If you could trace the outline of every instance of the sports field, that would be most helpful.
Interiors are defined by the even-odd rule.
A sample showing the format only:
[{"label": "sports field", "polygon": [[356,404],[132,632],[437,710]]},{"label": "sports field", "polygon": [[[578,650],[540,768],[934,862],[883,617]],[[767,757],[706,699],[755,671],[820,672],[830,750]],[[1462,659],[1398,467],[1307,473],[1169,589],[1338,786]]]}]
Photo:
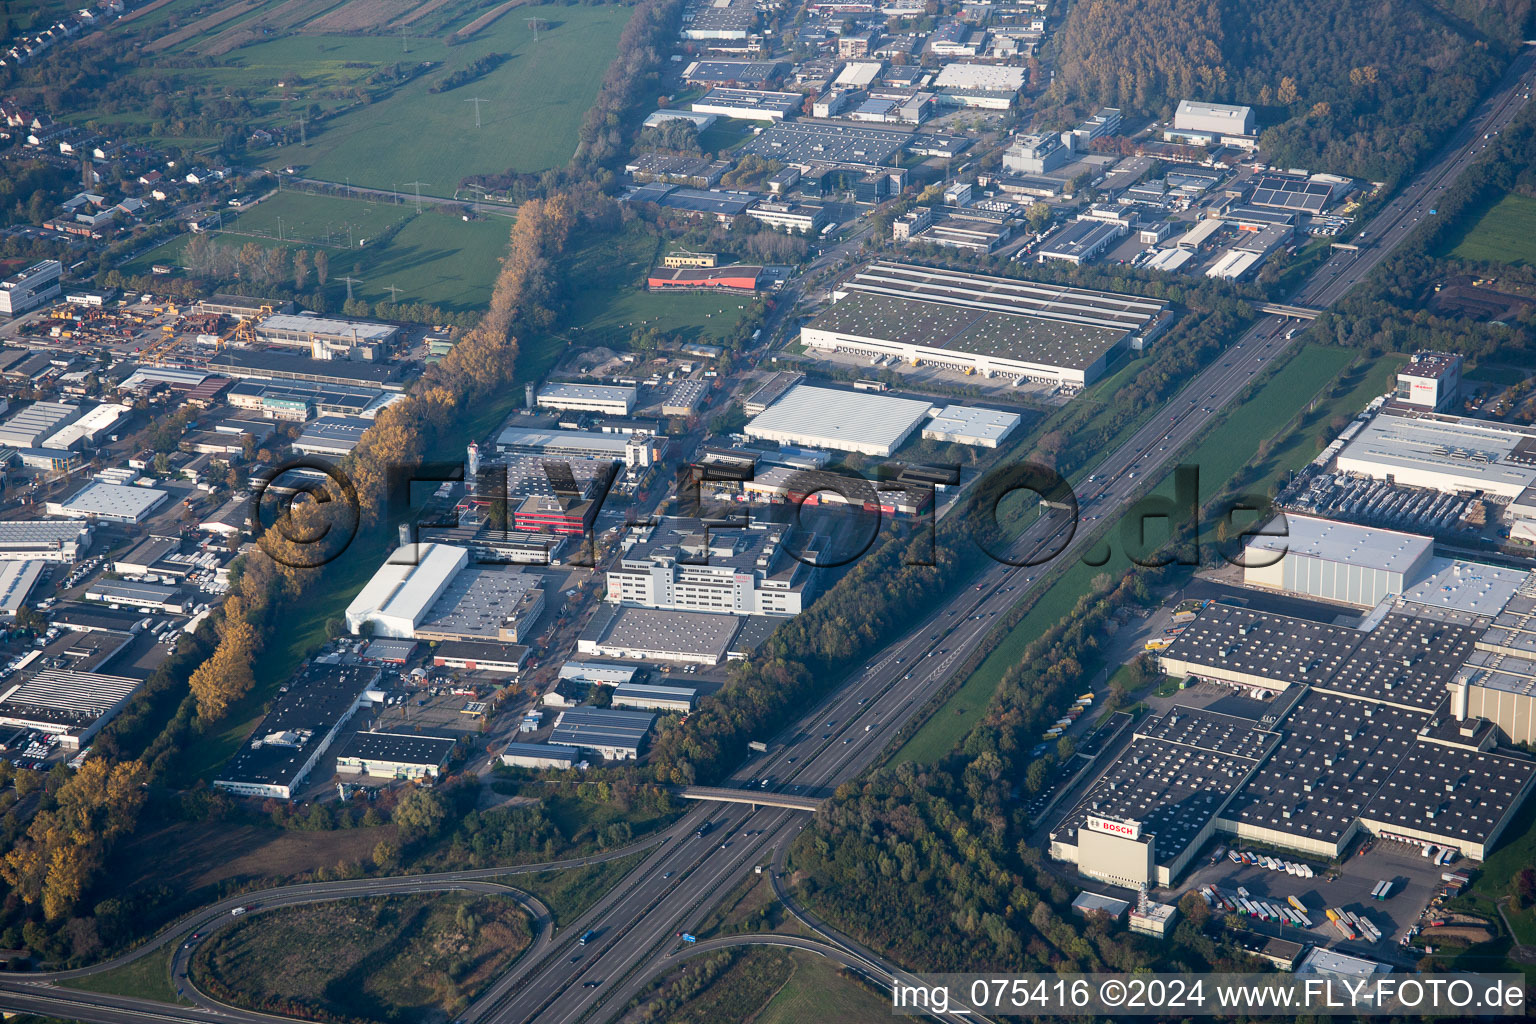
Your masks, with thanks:
[{"label": "sports field", "polygon": [[1471,261],[1496,262],[1520,266],[1536,265],[1536,199],[1509,193],[1482,214],[1450,250],[1450,256]]},{"label": "sports field", "polygon": [[[396,205],[284,191],[236,215],[225,214],[223,231],[214,235],[218,244],[239,247],[247,243],[324,251],[330,261],[327,294],[337,309],[346,296],[345,277],[354,277],[353,296],[371,301],[392,300],[390,286],[395,285],[399,302],[423,302],[455,312],[484,308],[513,224],[511,218],[489,217],[471,222],[428,208],[418,215],[412,204]],[[127,269],[142,274],[155,262],[178,264],[189,237],[181,236],[136,259]]]},{"label": "sports field", "polygon": [[[442,65],[404,85],[384,99],[351,109],[315,126],[306,145],[290,145],[265,151],[267,167],[296,165],[307,177],[409,191],[406,184],[421,180],[423,193],[450,197],[464,176],[508,170],[538,171],[564,164],[574,153],[580,121],[595,97],[631,9],[624,6],[546,6],[519,7],[455,47],[436,37],[412,41],[407,59],[399,37],[297,34],[240,49],[227,56],[230,72],[252,80],[280,78],[295,73],[319,83],[348,75],[357,64],[385,67],[404,60],[437,62]],[[437,94],[429,90],[450,73],[492,53],[511,56],[477,80]],[[543,21],[536,43],[528,25],[530,17]]]},{"label": "sports field", "polygon": [[570,282],[566,337],[577,345],[627,346],[634,333],[653,329],[675,341],[709,343],[728,336],[749,307],[751,297],[702,293],[652,293],[643,289],[646,275],[658,263],[661,246],[658,238],[644,230],[642,225],[634,225],[620,237],[604,239],[567,257],[563,277]]}]

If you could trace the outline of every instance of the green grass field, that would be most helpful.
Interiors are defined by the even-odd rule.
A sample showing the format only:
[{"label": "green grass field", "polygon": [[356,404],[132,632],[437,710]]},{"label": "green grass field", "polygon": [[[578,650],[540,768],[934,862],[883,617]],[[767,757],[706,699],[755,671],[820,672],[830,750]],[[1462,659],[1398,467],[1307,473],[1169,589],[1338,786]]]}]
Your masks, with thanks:
[{"label": "green grass field", "polygon": [[159,949],[120,967],[97,974],[61,981],[62,986],[87,991],[190,1005],[190,1001],[178,996],[170,977],[170,964],[176,948],[176,942],[169,942]]},{"label": "green grass field", "polygon": [[1466,230],[1447,254],[1453,257],[1473,261],[1496,262],[1520,266],[1536,265],[1536,198],[1508,194],[1494,204]]},{"label": "green grass field", "polygon": [[840,972],[838,968],[822,957],[797,952],[790,955],[794,963],[794,972],[768,1003],[753,1019],[755,1024],[800,1024],[807,1021],[834,1021],[840,1024],[881,1024],[891,1019],[892,1011],[887,1001]]},{"label": "green grass field", "polygon": [[[508,170],[537,171],[564,164],[575,151],[580,121],[595,97],[631,9],[620,5],[584,6],[545,5],[517,8],[461,45],[449,46],[442,38],[412,41],[409,60],[441,62],[444,66],[401,87],[384,99],[352,109],[316,126],[307,146],[291,145],[267,151],[267,166],[297,165],[310,177],[399,189],[419,179],[424,193],[450,197],[464,176]],[[393,36],[293,35],[234,51],[227,57],[228,73],[261,80],[297,73],[322,83],[349,73],[348,65],[386,66],[402,60],[401,39]],[[439,94],[428,90],[445,75],[491,53],[509,53],[511,58],[477,80]],[[545,20],[536,44],[527,24],[530,18]],[[475,127],[475,104],[466,101],[479,97],[480,127]]]},{"label": "green grass field", "polygon": [[[325,292],[337,309],[346,297],[345,277],[355,278],[354,296],[370,301],[392,300],[390,286],[395,285],[400,302],[423,302],[455,312],[480,309],[487,303],[511,229],[513,219],[494,216],[468,222],[428,207],[416,214],[413,204],[400,205],[284,191],[237,215],[225,215],[224,230],[214,236],[218,244],[237,249],[247,243],[325,251],[329,260],[329,279]],[[182,235],[135,259],[125,270],[145,274],[153,263],[167,262],[177,265],[190,238]],[[370,239],[398,225],[404,225],[385,242],[369,244]],[[317,287],[312,274],[306,292]]]},{"label": "green grass field", "polygon": [[507,884],[524,890],[538,897],[549,909],[557,925],[564,925],[574,921],[604,894],[610,890],[628,871],[649,855],[649,851],[640,851],[618,859],[562,870],[507,876],[500,880]]},{"label": "green grass field", "polygon": [[290,1014],[296,1004],[318,1018],[370,1019],[390,1024],[437,1019],[456,1013],[527,948],[532,939],[526,912],[510,897],[458,893],[375,897],[296,906],[259,912],[211,938],[193,957],[193,980],[214,995],[251,1008],[279,1009]]},{"label": "green grass field", "polygon": [[[893,755],[892,762],[913,761],[932,763],[953,750],[973,728],[998,688],[1006,671],[1018,662],[1029,645],[1072,609],[1080,596],[1091,588],[1093,579],[1104,572],[1117,577],[1130,564],[1119,542],[1119,530],[1113,525],[1090,551],[1108,549],[1109,561],[1096,567],[1077,559],[1056,579],[992,653],[925,724]],[[1251,398],[1235,409],[1226,424],[1179,462],[1199,468],[1201,501],[1209,500],[1254,457],[1260,442],[1280,429],[1325,381],[1333,379],[1356,355],[1343,349],[1308,344]],[[1152,493],[1171,497],[1173,484],[1170,475]]]},{"label": "green grass field", "polygon": [[655,294],[644,290],[645,277],[659,259],[661,248],[658,238],[637,225],[616,238],[609,237],[569,255],[562,270],[570,286],[565,335],[574,345],[626,347],[635,332],[653,328],[674,340],[707,343],[727,336],[741,319],[749,303],[747,297],[696,293]]}]

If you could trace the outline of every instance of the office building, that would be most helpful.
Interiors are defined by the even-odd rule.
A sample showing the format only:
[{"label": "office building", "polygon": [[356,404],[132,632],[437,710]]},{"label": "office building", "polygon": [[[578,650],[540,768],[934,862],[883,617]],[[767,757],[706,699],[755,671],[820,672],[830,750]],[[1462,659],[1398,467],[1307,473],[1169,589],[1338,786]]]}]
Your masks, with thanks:
[{"label": "office building", "polygon": [[607,601],[616,604],[668,610],[724,614],[793,616],[803,609],[812,575],[809,568],[786,547],[791,528],[784,524],[755,521],[741,528],[713,527],[701,520],[669,518],[629,534],[617,563],[607,574]]},{"label": "office building", "polygon": [[1073,157],[1071,149],[1054,132],[1017,136],[1003,153],[1003,169],[1011,173],[1029,175],[1044,175],[1056,170],[1070,162]]},{"label": "office building", "polygon": [[15,316],[35,308],[59,296],[62,291],[61,285],[62,265],[59,260],[48,259],[39,262],[0,281],[0,314]]},{"label": "office building", "polygon": [[1459,354],[1422,351],[1415,354],[1406,366],[1397,373],[1394,399],[1407,405],[1424,408],[1434,412],[1442,411],[1457,398],[1460,388],[1463,359]]}]

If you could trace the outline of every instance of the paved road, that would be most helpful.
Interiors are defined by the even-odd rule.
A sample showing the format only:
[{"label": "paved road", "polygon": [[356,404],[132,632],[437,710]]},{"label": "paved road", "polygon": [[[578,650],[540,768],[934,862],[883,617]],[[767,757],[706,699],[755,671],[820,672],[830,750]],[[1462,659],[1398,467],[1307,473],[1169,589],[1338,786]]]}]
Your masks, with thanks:
[{"label": "paved road", "polygon": [[[798,811],[733,808],[689,814],[685,828],[712,819],[717,827],[701,838],[689,832],[638,865],[615,891],[595,906],[582,927],[600,927],[600,934],[585,948],[559,943],[542,961],[526,957],[464,1016],[470,1024],[571,1024],[586,1017],[610,1018],[641,986],[650,966],[676,946],[676,933],[691,930],[726,891],[785,846],[805,821]],[[743,786],[768,774],[775,790],[804,795],[826,795],[873,763],[900,731],[950,679],[958,663],[1041,578],[1044,568],[994,565],[958,601],[928,616],[786,732],[772,751],[742,766],[726,784]],[[1083,554],[1098,521],[1127,506],[1262,371],[1287,351],[1294,322],[1272,316],[1263,318],[1120,447],[1102,460],[1078,495],[1083,530],[1064,512],[1050,512],[1026,532],[1020,547],[1068,558]],[[1337,252],[1287,301],[1325,308],[1360,281],[1429,211],[1435,198],[1487,145],[1482,135],[1501,129],[1522,105],[1521,92],[1530,84],[1532,56],[1526,51],[1440,155],[1371,221],[1361,252]]]},{"label": "paved road", "polygon": [[[808,819],[801,811],[735,806],[695,811],[648,844],[654,852],[559,936],[552,929],[464,1014],[467,1024],[534,1021],[560,1024],[615,1014],[677,948],[676,932],[695,928],[724,893],[758,866],[774,862]],[[743,765],[726,783],[741,786],[769,775],[771,789],[793,794],[826,795],[873,763],[900,731],[951,678],[959,662],[1041,578],[1044,568],[993,564],[952,606],[929,615],[784,733],[771,752]],[[1100,462],[1077,498],[1085,525],[1125,507],[1260,372],[1289,348],[1287,320],[1269,316],[1253,326],[1220,360],[1203,371],[1126,442]],[[1431,210],[1436,196],[1488,145],[1483,136],[1504,127],[1521,105],[1520,92],[1530,84],[1532,57],[1527,51],[1444,152],[1371,222],[1365,234],[1369,249],[1332,256],[1289,301],[1324,308],[1357,283]],[[206,1021],[210,1011],[45,987],[37,975],[26,981],[0,980],[0,1006],[106,1024],[149,1020]],[[1077,558],[1089,543],[1094,528],[1080,529],[1065,512],[1052,511],[1033,524],[1014,551]],[[537,867],[316,884],[357,886],[350,895],[394,891],[393,885],[443,885]],[[227,915],[237,899],[215,905],[185,921],[175,934]],[[843,952],[888,974],[896,969],[848,945]],[[273,1018],[224,1009],[223,1017],[253,1024]],[[172,937],[169,933],[128,957],[144,955]],[[266,902],[289,890],[275,890],[250,898]],[[813,922],[833,946],[846,942]],[[597,933],[585,946],[577,938],[589,928]],[[695,832],[706,821],[713,826],[702,837]]]},{"label": "paved road", "polygon": [[[536,956],[553,943],[556,928],[547,907],[537,898],[509,886],[494,884],[487,879],[580,867],[625,857],[665,842],[666,834],[658,834],[626,847],[590,856],[514,866],[293,885],[232,897],[199,909],[132,951],[90,967],[66,971],[20,975],[0,975],[0,1007],[102,1024],[120,1024],[151,1019],[207,1021],[210,1009],[228,1018],[252,1024],[288,1019],[224,1006],[186,985],[186,963],[190,956],[188,935],[204,936],[238,919],[230,911],[242,905],[256,912],[282,906],[375,895],[457,891],[498,892],[517,898],[532,914],[535,939],[526,956]],[[99,994],[56,986],[56,982],[112,970],[151,954],[172,942],[185,943],[173,958],[173,974],[184,995],[198,1004],[195,1008],[174,1007],[150,1000]]]}]

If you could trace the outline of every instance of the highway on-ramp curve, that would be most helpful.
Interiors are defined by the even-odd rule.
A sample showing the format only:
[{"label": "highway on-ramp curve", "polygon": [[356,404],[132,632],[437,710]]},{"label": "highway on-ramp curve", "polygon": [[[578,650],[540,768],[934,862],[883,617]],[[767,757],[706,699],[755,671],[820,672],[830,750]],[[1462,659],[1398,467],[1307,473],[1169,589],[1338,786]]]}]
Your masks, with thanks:
[{"label": "highway on-ramp curve", "polygon": [[[696,927],[723,894],[790,841],[807,820],[801,811],[732,807],[692,812],[672,840],[641,863],[543,958],[524,958],[464,1015],[469,1024],[563,1024],[615,1015],[655,972],[648,968],[677,947],[676,934]],[[1045,569],[997,564],[986,569],[955,603],[926,617],[781,736],[778,746],[740,767],[724,785],[743,787],[766,776],[774,790],[801,795],[827,795],[872,764],[900,730],[949,680],[966,653],[1036,584]],[[1261,319],[1124,443],[1100,462],[1078,500],[1083,524],[1092,524],[1127,506],[1263,370],[1288,350],[1292,322],[1272,315]],[[1532,75],[1532,55],[1527,49],[1444,149],[1365,227],[1360,251],[1337,251],[1287,301],[1297,305],[1325,308],[1358,283],[1432,210],[1436,195],[1463,171],[1520,109]],[[1026,532],[1021,547],[1076,558],[1091,542],[1095,527],[1079,530],[1066,512],[1049,512]],[[590,927],[599,932],[587,946],[576,945],[573,935]],[[709,819],[715,826],[701,837],[691,831]],[[876,961],[888,973],[898,968]]]}]

